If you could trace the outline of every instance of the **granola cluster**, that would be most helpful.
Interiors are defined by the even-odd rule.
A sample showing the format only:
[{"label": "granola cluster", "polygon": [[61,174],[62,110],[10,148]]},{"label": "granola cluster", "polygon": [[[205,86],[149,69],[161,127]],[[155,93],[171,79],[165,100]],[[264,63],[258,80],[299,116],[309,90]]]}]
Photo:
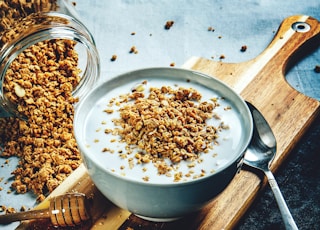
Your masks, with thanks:
[{"label": "granola cluster", "polygon": [[[201,153],[207,153],[214,145],[218,136],[218,130],[222,127],[217,127],[207,124],[207,120],[211,118],[216,118],[213,111],[215,107],[219,105],[216,99],[209,101],[201,101],[201,95],[196,89],[179,87],[176,89],[169,86],[155,87],[151,87],[147,95],[145,95],[145,89],[147,82],[145,81],[133,89],[132,93],[126,95],[122,95],[118,101],[115,97],[110,101],[109,106],[111,107],[115,105],[119,106],[120,119],[113,119],[116,128],[112,130],[106,128],[105,133],[112,135],[118,135],[121,137],[120,142],[126,142],[128,159],[132,163],[134,159],[129,156],[135,148],[141,150],[134,154],[135,161],[139,164],[152,162],[156,167],[159,174],[169,174],[173,169],[172,165],[177,164],[182,161],[194,162],[198,160]],[[113,113],[112,109],[107,108],[105,112],[109,114]],[[174,180],[179,181],[181,174],[175,176]],[[122,152],[119,156],[126,158]]]},{"label": "granola cluster", "polygon": [[[5,97],[17,106],[17,111],[27,118],[26,120],[15,118],[0,118],[0,140],[2,147],[1,157],[19,156],[20,160],[19,165],[12,173],[15,177],[12,187],[19,193],[24,193],[31,190],[38,195],[38,201],[44,200],[46,194],[51,192],[82,163],[73,133],[74,104],[79,100],[72,96],[72,92],[79,83],[78,55],[75,49],[76,42],[68,40],[48,40],[31,46],[23,51],[11,64],[7,71],[2,87]],[[18,19],[38,10],[37,6],[45,5],[49,7],[56,1],[0,1],[0,9],[9,9],[5,11],[0,11],[2,30],[4,26],[8,28]]]}]

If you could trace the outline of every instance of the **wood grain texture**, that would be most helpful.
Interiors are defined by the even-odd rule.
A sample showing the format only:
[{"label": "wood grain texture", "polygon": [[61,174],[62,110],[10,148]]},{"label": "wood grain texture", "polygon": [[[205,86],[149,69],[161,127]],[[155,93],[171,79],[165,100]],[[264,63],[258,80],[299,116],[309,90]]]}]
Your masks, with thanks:
[{"label": "wood grain texture", "polygon": [[[301,50],[320,45],[320,25],[317,20],[307,16],[299,15],[290,17],[284,20],[270,45],[257,57],[249,61],[241,63],[228,63],[218,62],[196,57],[191,58],[183,67],[198,71],[220,79],[231,87],[245,99],[253,104],[262,112],[274,131],[277,141],[277,154],[271,167],[273,173],[281,165],[318,115],[320,106],[319,102],[300,93],[287,84],[284,75],[290,64],[294,62],[297,57],[301,58]],[[86,173],[83,165],[53,192],[51,196],[73,191],[85,192],[93,201],[92,211],[93,219],[92,229],[120,229],[125,230],[130,227],[134,229],[199,229],[203,230],[212,229],[229,229],[235,226],[254,200],[260,191],[267,183],[262,174],[243,169],[239,172],[225,190],[213,201],[200,211],[175,222],[165,223],[154,223],[143,220],[127,212],[116,207],[106,200],[95,187]],[[305,22],[310,26],[310,30],[306,32],[297,32],[291,28],[294,22]],[[27,229],[29,223],[24,223],[24,226],[18,229]],[[46,206],[46,200],[40,207]]]}]

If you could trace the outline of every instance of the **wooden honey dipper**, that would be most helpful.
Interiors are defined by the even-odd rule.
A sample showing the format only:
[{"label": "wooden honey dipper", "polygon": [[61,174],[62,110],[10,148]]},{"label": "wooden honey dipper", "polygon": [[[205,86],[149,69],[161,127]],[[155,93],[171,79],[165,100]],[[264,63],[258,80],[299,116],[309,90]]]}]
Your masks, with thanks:
[{"label": "wooden honey dipper", "polygon": [[78,193],[72,193],[53,197],[50,201],[50,205],[48,209],[36,210],[32,210],[23,212],[0,215],[0,224],[7,224],[12,222],[24,220],[39,219],[43,219],[50,218],[53,225],[62,227],[67,226],[74,226],[79,224],[84,221],[89,220],[90,216],[88,212],[88,201],[84,194]]}]

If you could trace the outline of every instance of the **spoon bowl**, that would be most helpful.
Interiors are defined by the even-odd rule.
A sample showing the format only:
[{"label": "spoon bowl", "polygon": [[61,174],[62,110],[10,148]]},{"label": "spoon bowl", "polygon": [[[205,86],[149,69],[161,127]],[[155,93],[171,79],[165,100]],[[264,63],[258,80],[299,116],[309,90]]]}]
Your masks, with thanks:
[{"label": "spoon bowl", "polygon": [[265,119],[259,111],[251,104],[248,101],[247,104],[251,112],[253,118],[254,124],[253,136],[245,156],[244,162],[248,165],[255,168],[262,170],[268,170],[275,156],[276,152],[276,139],[270,127]]},{"label": "spoon bowl", "polygon": [[273,133],[271,128],[263,116],[258,109],[254,107],[251,103],[247,102],[249,108],[252,115],[254,125],[253,131],[253,135],[244,157],[244,163],[249,166],[263,171],[267,177],[272,190],[274,194],[280,210],[286,229],[298,229],[296,224],[289,210],[283,197],[279,187],[271,171],[270,170],[270,166],[276,154],[276,139]]}]

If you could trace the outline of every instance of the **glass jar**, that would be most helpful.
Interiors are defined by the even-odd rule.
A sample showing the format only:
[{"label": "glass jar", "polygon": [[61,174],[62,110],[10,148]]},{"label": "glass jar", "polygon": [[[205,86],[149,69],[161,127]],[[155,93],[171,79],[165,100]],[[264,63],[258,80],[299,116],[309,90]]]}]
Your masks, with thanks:
[{"label": "glass jar", "polygon": [[78,55],[77,62],[77,67],[79,71],[80,82],[72,89],[72,96],[76,98],[80,98],[88,92],[98,80],[100,73],[100,63],[98,54],[93,37],[84,24],[80,21],[73,4],[67,0],[47,0],[39,1],[35,0],[27,1],[18,1],[6,0],[0,2],[0,17],[2,17],[0,23],[0,117],[14,116],[21,117],[17,103],[13,103],[6,94],[4,87],[6,75],[13,61],[23,52],[32,46],[41,42],[45,42],[50,41],[54,42],[59,40],[64,41],[68,40],[73,42],[75,51]]}]

